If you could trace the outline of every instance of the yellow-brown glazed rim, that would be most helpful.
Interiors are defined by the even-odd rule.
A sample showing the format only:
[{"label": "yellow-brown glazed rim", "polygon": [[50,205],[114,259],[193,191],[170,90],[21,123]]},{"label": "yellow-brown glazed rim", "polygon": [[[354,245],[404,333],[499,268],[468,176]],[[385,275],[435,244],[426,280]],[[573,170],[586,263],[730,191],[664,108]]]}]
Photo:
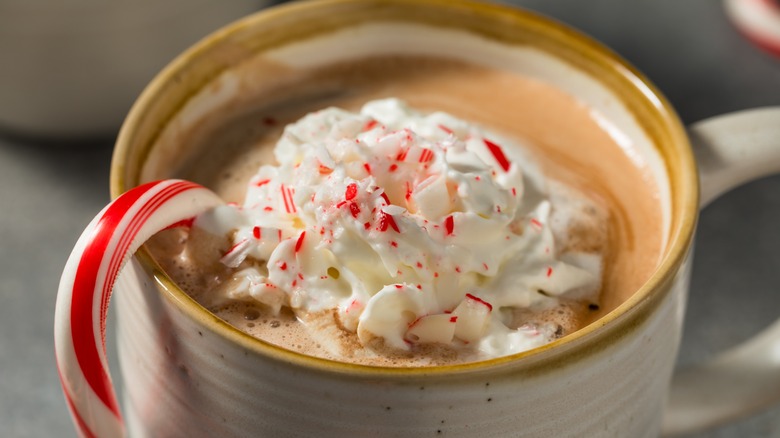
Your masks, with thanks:
[{"label": "yellow-brown glazed rim", "polygon": [[207,37],[173,61],[148,85],[131,110],[118,136],[111,171],[111,192],[113,198],[139,183],[140,166],[165,125],[201,87],[227,69],[260,52],[287,43],[308,38],[358,23],[393,20],[466,30],[506,44],[529,45],[551,53],[600,81],[618,95],[657,147],[667,167],[671,192],[671,218],[666,251],[658,268],[648,281],[628,300],[597,321],[566,337],[531,351],[474,363],[431,367],[399,368],[358,365],[311,357],[260,341],[232,327],[204,309],[176,286],[144,250],[138,252],[141,263],[163,288],[166,298],[176,303],[177,308],[215,333],[251,352],[320,372],[386,379],[424,379],[428,382],[484,373],[527,376],[567,366],[594,354],[636,330],[665,299],[690,247],[698,210],[698,178],[694,160],[684,128],[671,105],[647,79],[616,54],[585,35],[542,16],[514,8],[469,0],[321,0],[293,3],[269,9],[245,18]]}]

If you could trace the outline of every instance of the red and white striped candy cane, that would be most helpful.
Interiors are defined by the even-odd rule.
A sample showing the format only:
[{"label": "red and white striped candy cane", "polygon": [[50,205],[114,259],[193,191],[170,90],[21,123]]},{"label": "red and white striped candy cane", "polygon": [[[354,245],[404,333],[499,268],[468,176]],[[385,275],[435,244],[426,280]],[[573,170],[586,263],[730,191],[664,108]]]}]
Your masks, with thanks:
[{"label": "red and white striped candy cane", "polygon": [[775,55],[780,57],[780,1],[776,0],[726,0],[724,4],[727,15],[738,29],[749,39],[758,46]]},{"label": "red and white striped candy cane", "polygon": [[119,437],[124,435],[124,425],[108,370],[105,345],[106,316],[108,304],[116,278],[124,264],[135,251],[154,234],[176,223],[193,217],[223,202],[214,193],[194,183],[177,180],[167,180],[146,184],[130,190],[115,200],[96,216],[80,237],[67,262],[59,286],[55,314],[55,348],[57,367],[67,403],[74,422],[82,437]]}]

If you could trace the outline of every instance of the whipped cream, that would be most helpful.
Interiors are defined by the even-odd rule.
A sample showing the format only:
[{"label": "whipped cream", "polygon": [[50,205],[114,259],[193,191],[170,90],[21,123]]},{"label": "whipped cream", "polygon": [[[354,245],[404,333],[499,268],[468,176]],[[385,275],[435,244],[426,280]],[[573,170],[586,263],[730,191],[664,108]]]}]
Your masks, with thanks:
[{"label": "whipped cream", "polygon": [[233,279],[220,290],[230,299],[259,301],[277,313],[285,305],[301,316],[336,309],[341,328],[353,332],[369,348],[380,339],[385,347],[405,351],[421,343],[439,343],[470,349],[483,359],[524,351],[554,340],[554,328],[528,325],[512,327],[512,311],[554,304],[561,298],[598,294],[602,260],[595,254],[558,254],[550,221],[552,207],[543,176],[520,146],[443,112],[421,114],[395,98],[368,102],[358,114],[331,107],[308,115],[286,128],[275,149],[276,166],[264,165],[250,181],[243,205],[225,205],[197,218],[195,225],[211,233],[230,237],[232,244],[220,261],[234,270]]}]

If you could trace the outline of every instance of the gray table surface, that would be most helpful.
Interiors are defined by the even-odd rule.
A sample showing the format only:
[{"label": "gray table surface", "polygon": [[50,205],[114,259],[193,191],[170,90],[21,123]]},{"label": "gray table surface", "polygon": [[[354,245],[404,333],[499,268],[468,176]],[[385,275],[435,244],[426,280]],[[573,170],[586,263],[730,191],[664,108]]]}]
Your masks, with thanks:
[{"label": "gray table surface", "polygon": [[[0,269],[0,436],[19,437],[74,436],[60,389],[53,360],[52,319],[57,285],[62,267],[80,231],[108,200],[107,177],[113,139],[62,142],[27,139],[0,134],[0,233],[2,245]],[[736,33],[725,16],[721,2],[712,0],[665,1],[661,0],[518,0],[507,3],[525,6],[575,26],[608,45],[648,75],[670,99],[686,124],[739,109],[780,104],[780,59],[760,51]],[[739,342],[776,319],[780,303],[777,284],[780,279],[780,231],[780,176],[752,183],[731,193],[702,211],[686,327],[679,363],[687,364],[711,357],[715,352]],[[780,407],[695,437],[780,437]]]}]

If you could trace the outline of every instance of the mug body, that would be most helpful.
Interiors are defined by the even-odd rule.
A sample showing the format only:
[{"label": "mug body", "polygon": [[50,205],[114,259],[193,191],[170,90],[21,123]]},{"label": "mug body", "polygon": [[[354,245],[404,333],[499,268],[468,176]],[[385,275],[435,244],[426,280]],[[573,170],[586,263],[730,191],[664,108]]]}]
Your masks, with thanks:
[{"label": "mug body", "polygon": [[388,437],[430,436],[485,437],[527,436],[658,437],[662,412],[679,340],[688,273],[683,269],[667,285],[667,298],[657,307],[596,346],[564,344],[548,354],[536,353],[489,366],[460,367],[456,370],[378,370],[288,359],[283,352],[258,352],[253,340],[236,333],[226,337],[212,328],[223,323],[202,311],[195,315],[167,293],[175,285],[166,284],[162,273],[147,270],[153,262],[142,254],[122,273],[117,301],[119,351],[124,391],[124,412],[130,437],[249,437],[369,436]]},{"label": "mug body", "polygon": [[112,192],[114,196],[141,182],[175,176],[174,164],[187,166],[188,140],[215,115],[273,92],[272,75],[370,56],[397,55],[438,56],[509,71],[552,84],[598,112],[629,141],[648,166],[658,188],[663,221],[663,249],[654,273],[638,291],[587,327],[543,347],[520,354],[470,364],[421,368],[388,368],[346,364],[302,355],[255,339],[227,325],[194,302],[165,275],[146,251],[140,251],[120,278],[117,298],[119,348],[128,425],[131,436],[528,436],[658,436],[664,400],[679,344],[688,279],[688,257],[697,211],[697,177],[692,155],[682,126],[667,102],[643,77],[615,55],[588,38],[544,18],[510,8],[466,1],[361,1],[333,0],[287,5],[250,16],[209,37],[175,60],[146,89],[129,115],[119,137],[112,170]]}]

